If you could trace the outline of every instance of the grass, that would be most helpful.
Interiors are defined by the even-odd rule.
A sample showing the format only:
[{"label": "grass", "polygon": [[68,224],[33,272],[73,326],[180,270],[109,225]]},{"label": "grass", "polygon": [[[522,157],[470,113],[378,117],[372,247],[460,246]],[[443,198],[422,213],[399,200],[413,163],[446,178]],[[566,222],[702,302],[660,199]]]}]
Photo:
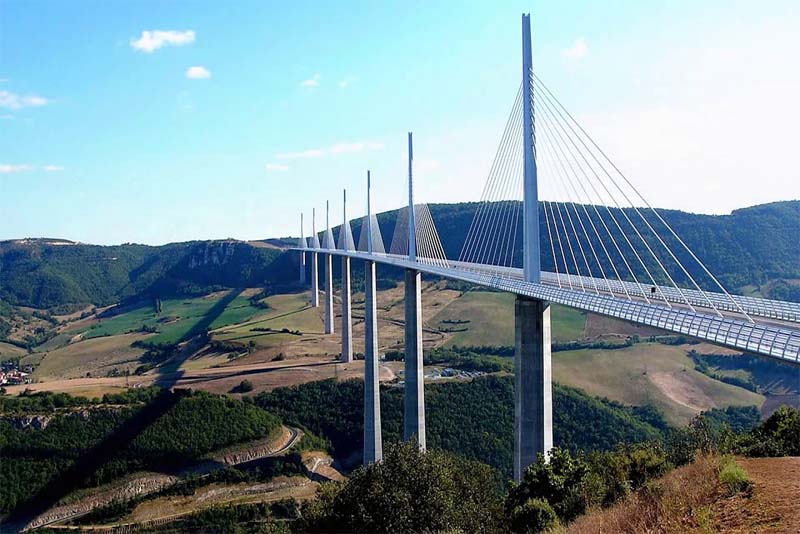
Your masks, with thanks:
[{"label": "grass", "polygon": [[[453,333],[446,345],[471,346],[483,345],[506,346],[514,346],[514,295],[505,293],[481,291],[468,291],[447,305],[432,318],[430,325],[441,329],[454,328],[466,328],[466,331]],[[552,340],[556,342],[575,340],[583,337],[586,320],[585,313],[555,304],[551,306]],[[471,322],[462,324],[445,323],[446,320],[468,320]]]},{"label": "grass", "polygon": [[556,531],[572,534],[597,534],[605,532],[623,533],[658,532],[681,532],[694,531],[693,527],[699,527],[703,533],[711,522],[708,508],[714,501],[719,483],[716,474],[719,464],[718,458],[701,456],[692,463],[672,471],[660,479],[654,481],[610,508],[595,511],[580,517],[568,527]]},{"label": "grass", "polygon": [[[72,335],[83,333],[85,340],[105,336],[114,336],[140,330],[144,326],[157,329],[158,334],[147,339],[152,343],[175,343],[207,327],[217,328],[248,320],[263,310],[252,306],[246,297],[236,296],[239,292],[226,294],[218,293],[203,297],[184,299],[163,299],[161,313],[156,313],[154,306],[149,304],[140,306],[105,320],[87,329],[67,332]],[[232,298],[230,302],[225,301]]]},{"label": "grass", "polygon": [[[267,298],[266,302],[269,306],[268,310],[249,320],[229,327],[218,328],[214,333],[214,338],[220,340],[245,342],[254,341],[258,347],[267,347],[293,340],[298,340],[298,336],[279,332],[285,328],[293,331],[297,330],[304,334],[320,334],[325,330],[318,311],[308,305],[308,293],[289,294],[274,295]],[[253,328],[270,328],[271,332],[254,331]]]},{"label": "grass", "polygon": [[24,349],[8,343],[0,342],[0,359],[16,357],[24,357],[28,352]]},{"label": "grass", "polygon": [[698,412],[715,407],[756,405],[760,407],[764,400],[763,396],[733,385],[722,383],[694,370],[693,362],[686,356],[688,348],[679,346],[668,346],[655,343],[640,343],[630,347],[611,350],[588,349],[553,353],[553,377],[555,381],[582,389],[588,393],[632,405],[651,404],[662,411],[669,422],[676,425],[686,425]]},{"label": "grass", "polygon": [[131,343],[137,340],[147,338],[142,334],[128,334],[91,339],[62,347],[47,353],[42,359],[34,374],[38,380],[47,380],[84,377],[88,372],[93,376],[104,376],[115,367],[122,371],[126,369],[133,371],[139,364],[138,359],[145,350],[131,347]]},{"label": "grass", "polygon": [[720,465],[719,480],[724,484],[727,489],[729,497],[740,493],[752,491],[752,483],[746,471],[730,457],[726,456],[721,459]]}]

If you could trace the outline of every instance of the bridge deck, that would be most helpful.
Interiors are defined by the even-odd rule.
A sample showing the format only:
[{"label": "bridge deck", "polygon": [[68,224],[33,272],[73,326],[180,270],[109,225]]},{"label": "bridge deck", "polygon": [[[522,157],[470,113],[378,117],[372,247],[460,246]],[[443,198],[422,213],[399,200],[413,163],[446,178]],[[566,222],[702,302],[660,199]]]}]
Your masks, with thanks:
[{"label": "bridge deck", "polygon": [[[561,285],[554,273],[542,273],[542,283],[523,282],[520,269],[504,268],[486,265],[430,260],[409,261],[407,257],[388,254],[369,254],[364,252],[319,248],[298,249],[293,250],[346,256],[419,271],[557,303],[578,309],[658,328],[675,333],[689,336],[727,347],[800,365],[800,304],[736,296],[736,301],[756,322],[749,321],[738,313],[738,309],[727,296],[717,293],[706,293],[717,308],[728,313],[721,317],[712,312],[704,294],[698,291],[683,290],[683,295],[673,288],[660,287],[669,304],[661,300],[644,301],[648,286],[640,287],[634,283],[582,277],[587,291],[567,288],[566,275],[561,275]],[[580,286],[580,278],[570,274],[573,286]],[[685,306],[687,298],[691,306],[709,311],[694,311]],[[623,297],[626,288],[632,299]]]}]

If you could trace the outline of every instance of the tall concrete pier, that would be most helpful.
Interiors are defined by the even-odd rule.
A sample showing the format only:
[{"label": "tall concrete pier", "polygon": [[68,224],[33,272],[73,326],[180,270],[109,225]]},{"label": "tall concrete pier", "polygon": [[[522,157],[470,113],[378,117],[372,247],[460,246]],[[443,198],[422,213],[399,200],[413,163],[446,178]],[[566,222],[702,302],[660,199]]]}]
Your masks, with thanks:
[{"label": "tall concrete pier", "polygon": [[[420,450],[426,450],[423,356],[422,331],[421,276],[418,270],[406,269],[405,274],[405,387],[404,410],[404,440],[415,439]],[[408,255],[410,261],[416,261],[416,230],[413,195],[413,156],[412,133],[408,133]]]},{"label": "tall concrete pier", "polygon": [[552,447],[553,442],[552,425],[552,386],[550,308],[549,303],[517,295],[515,303],[515,411],[513,471],[514,480],[520,481],[525,467],[535,462],[538,453],[547,453]]},{"label": "tall concrete pier", "polygon": [[425,450],[426,444],[423,360],[421,290],[421,276],[418,270],[406,269],[405,274],[405,397],[404,406],[404,439],[415,439],[420,449]]},{"label": "tall concrete pier", "polygon": [[[342,348],[340,357],[340,361],[344,363],[349,363],[353,361],[352,331],[352,319],[350,258],[347,256],[342,256],[341,260],[342,264],[341,304],[342,320]],[[351,242],[349,223],[347,219],[346,202],[346,190],[343,194],[343,222],[342,229],[340,233],[340,248],[344,250],[351,250]]]},{"label": "tall concrete pier", "polygon": [[[379,375],[379,356],[376,296],[376,266],[374,261],[365,261],[365,349],[364,402],[364,442],[363,463],[368,464],[382,460],[382,438],[380,404]],[[366,236],[367,252],[371,254],[374,252],[372,237],[373,233],[371,211],[371,183],[370,172],[367,170],[367,207],[366,230]]]},{"label": "tall concrete pier", "polygon": [[[311,303],[311,307],[319,307],[319,284],[318,261],[318,252],[311,252]],[[319,241],[315,224],[315,209],[312,209],[312,235],[310,244],[311,248],[318,249],[319,247]]]},{"label": "tall concrete pier", "polygon": [[[333,296],[333,255],[329,253],[324,255],[325,259],[325,333],[330,334],[334,333],[334,319]],[[327,249],[335,249],[331,232],[329,218],[329,203],[326,202],[326,234],[325,232],[323,247]]]},{"label": "tall concrete pier", "polygon": [[374,261],[365,261],[365,365],[364,388],[364,446],[363,463],[368,464],[382,460],[382,446],[379,381],[379,357],[376,294],[376,266]]},{"label": "tall concrete pier", "polygon": [[[526,467],[535,461],[538,453],[547,454],[552,447],[552,393],[550,307],[547,302],[517,295],[515,303],[515,410],[513,475],[515,480],[520,481]],[[538,283],[541,279],[538,203],[538,181],[535,154],[535,128],[531,84],[532,69],[530,15],[522,15],[523,46],[522,51],[524,189],[523,210],[523,275],[525,281]]]},{"label": "tall concrete pier", "polygon": [[334,319],[333,296],[333,274],[332,270],[333,262],[333,254],[324,254],[325,262],[325,333],[330,334],[334,333]]}]

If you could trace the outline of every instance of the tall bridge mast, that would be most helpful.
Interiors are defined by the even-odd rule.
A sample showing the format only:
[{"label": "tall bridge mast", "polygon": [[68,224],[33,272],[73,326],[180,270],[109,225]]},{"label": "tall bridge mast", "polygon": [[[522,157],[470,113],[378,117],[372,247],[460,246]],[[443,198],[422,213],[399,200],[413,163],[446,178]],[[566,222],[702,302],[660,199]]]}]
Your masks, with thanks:
[{"label": "tall bridge mast", "polygon": [[530,15],[522,15],[522,87],[524,179],[524,200],[523,259],[524,281],[539,283],[541,278],[539,221],[538,206],[538,179],[535,152],[535,131],[532,83],[532,61]]},{"label": "tall bridge mast", "polygon": [[[515,408],[513,476],[518,481],[522,479],[525,468],[536,460],[539,453],[546,454],[552,447],[552,392],[550,307],[547,301],[517,295],[515,302]],[[523,277],[526,282],[540,283],[541,277],[539,231],[537,171],[535,153],[535,136],[532,93],[532,65],[530,15],[522,14],[522,68],[524,179],[523,246]]]}]

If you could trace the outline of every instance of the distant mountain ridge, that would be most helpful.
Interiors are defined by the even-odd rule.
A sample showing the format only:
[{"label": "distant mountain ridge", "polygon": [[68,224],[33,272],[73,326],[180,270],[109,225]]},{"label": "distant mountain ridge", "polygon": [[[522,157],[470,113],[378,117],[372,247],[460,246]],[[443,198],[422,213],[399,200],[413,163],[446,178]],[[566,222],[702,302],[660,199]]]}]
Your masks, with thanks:
[{"label": "distant mountain ridge", "polygon": [[[244,287],[293,281],[296,276],[297,262],[295,255],[285,253],[281,248],[295,245],[296,238],[268,239],[254,243],[232,240],[197,241],[156,246],[133,244],[99,246],[52,238],[36,239],[27,238],[0,242],[0,300],[13,305],[43,308],[83,304],[106,305],[137,296],[191,294],[222,287]],[[739,209],[728,215],[698,215],[675,210],[658,210],[664,218],[729,289],[739,292],[746,289],[776,298],[800,301],[800,201],[785,201]],[[479,203],[428,205],[449,258],[458,258]],[[388,250],[398,211],[379,213],[378,220]],[[543,269],[553,270],[552,257],[542,253]],[[360,233],[360,219],[351,222],[356,242]],[[516,249],[522,248],[520,234]],[[673,239],[670,245],[679,248]]]},{"label": "distant mountain ridge", "polygon": [[242,287],[262,285],[272,277],[272,273],[280,264],[281,251],[277,248],[257,247],[238,241],[201,241],[173,244],[156,247],[132,244],[109,246],[75,244],[71,246],[55,245],[48,240],[16,240],[0,242],[0,299],[11,304],[45,308],[76,304],[108,305],[131,297],[192,294],[222,287]]}]

